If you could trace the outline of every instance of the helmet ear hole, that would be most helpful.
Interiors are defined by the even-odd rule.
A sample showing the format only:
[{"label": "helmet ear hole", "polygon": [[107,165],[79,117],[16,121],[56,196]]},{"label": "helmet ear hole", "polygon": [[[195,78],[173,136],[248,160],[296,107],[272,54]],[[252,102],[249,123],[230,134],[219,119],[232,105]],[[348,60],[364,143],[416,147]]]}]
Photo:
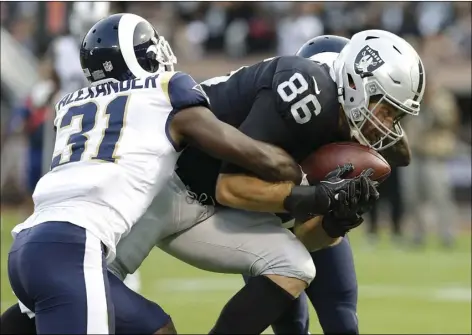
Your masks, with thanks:
[{"label": "helmet ear hole", "polygon": [[352,77],[351,74],[346,75],[348,76],[348,81],[350,88],[354,89],[355,90],[356,90],[356,86]]}]

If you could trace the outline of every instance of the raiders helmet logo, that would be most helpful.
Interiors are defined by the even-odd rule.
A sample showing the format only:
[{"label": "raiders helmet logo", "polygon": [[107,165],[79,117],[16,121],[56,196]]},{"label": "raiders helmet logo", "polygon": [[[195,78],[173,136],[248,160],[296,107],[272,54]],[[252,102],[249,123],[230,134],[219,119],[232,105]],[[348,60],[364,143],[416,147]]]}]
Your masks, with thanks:
[{"label": "raiders helmet logo", "polygon": [[383,59],[379,55],[377,51],[366,45],[357,55],[355,61],[355,72],[358,74],[366,73],[370,73],[374,71],[384,64]]}]

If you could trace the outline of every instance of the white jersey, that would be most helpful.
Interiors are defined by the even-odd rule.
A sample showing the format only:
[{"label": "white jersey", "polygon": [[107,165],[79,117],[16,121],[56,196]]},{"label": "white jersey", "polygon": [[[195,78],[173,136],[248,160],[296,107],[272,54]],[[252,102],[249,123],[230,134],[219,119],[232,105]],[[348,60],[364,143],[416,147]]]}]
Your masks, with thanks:
[{"label": "white jersey", "polygon": [[209,106],[207,98],[194,80],[188,75],[178,72],[167,72],[157,75],[115,83],[104,83],[82,89],[67,95],[56,104],[56,117],[54,122],[57,132],[54,153],[50,170],[38,183],[33,195],[36,210],[26,221],[14,228],[13,235],[21,230],[48,221],[65,221],[83,227],[99,238],[108,249],[108,262],[114,258],[116,246],[122,235],[126,234],[145,211],[154,197],[173,173],[179,151],[170,138],[168,130],[169,122],[174,114],[185,108],[198,105]]}]

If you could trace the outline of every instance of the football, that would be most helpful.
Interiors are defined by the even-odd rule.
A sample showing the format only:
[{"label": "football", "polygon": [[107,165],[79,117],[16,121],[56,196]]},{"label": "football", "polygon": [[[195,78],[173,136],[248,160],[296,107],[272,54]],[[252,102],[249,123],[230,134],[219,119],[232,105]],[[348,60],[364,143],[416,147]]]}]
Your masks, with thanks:
[{"label": "football", "polygon": [[364,169],[373,168],[375,172],[371,177],[374,180],[381,182],[385,180],[391,172],[391,168],[388,162],[376,151],[366,146],[353,142],[339,142],[337,143],[331,143],[323,146],[306,158],[301,164],[303,171],[307,174],[307,178],[310,184],[322,180],[326,175],[337,167],[346,163],[352,163],[354,167],[353,171],[345,176],[345,178],[351,178],[359,175]]}]

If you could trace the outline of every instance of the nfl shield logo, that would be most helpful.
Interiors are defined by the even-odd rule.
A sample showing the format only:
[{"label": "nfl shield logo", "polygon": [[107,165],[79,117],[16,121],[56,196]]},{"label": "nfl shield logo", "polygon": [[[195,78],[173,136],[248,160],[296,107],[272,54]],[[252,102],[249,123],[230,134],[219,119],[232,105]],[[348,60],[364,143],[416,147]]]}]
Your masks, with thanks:
[{"label": "nfl shield logo", "polygon": [[103,63],[103,64],[105,71],[109,72],[113,70],[113,66],[111,62],[112,61],[107,61]]}]

